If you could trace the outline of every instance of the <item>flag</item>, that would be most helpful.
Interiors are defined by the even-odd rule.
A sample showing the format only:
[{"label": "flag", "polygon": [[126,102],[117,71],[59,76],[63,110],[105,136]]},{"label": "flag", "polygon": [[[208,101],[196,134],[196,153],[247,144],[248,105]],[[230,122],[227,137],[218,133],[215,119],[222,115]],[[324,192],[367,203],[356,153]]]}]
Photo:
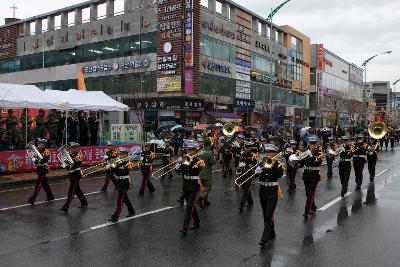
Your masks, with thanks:
[{"label": "flag", "polygon": [[82,71],[79,71],[78,74],[78,90],[81,90],[86,91],[86,87],[84,79],[84,76]]}]

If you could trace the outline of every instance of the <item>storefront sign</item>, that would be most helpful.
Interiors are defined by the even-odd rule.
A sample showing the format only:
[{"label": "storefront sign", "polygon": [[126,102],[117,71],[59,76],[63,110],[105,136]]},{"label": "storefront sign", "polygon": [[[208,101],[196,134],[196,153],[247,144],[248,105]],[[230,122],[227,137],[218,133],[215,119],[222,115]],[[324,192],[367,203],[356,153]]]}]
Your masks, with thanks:
[{"label": "storefront sign", "polygon": [[255,47],[258,48],[259,48],[268,52],[271,52],[270,47],[267,45],[258,41],[255,41]]},{"label": "storefront sign", "polygon": [[251,86],[250,82],[245,81],[241,80],[236,80],[236,87],[235,94],[236,98],[243,99],[251,99]]},{"label": "storefront sign", "polygon": [[250,81],[250,75],[248,75],[241,73],[236,73],[236,77],[235,78],[239,80],[248,81]]},{"label": "storefront sign", "polygon": [[[36,170],[36,166],[30,159],[27,155],[25,150],[21,150],[17,151],[0,152],[0,167],[3,172],[8,173],[16,173],[32,171]],[[105,153],[108,148],[107,146],[95,146],[93,147],[80,147],[79,152],[83,157],[82,163],[84,166],[97,164],[101,162]],[[57,157],[58,152],[59,153],[58,149],[49,149],[50,155],[48,164],[50,168],[62,167]],[[122,145],[120,146],[125,147],[131,150],[132,149],[140,145]]]},{"label": "storefront sign", "polygon": [[251,70],[250,68],[238,65],[236,65],[236,72],[242,73],[245,74],[250,75]]},{"label": "storefront sign", "polygon": [[237,25],[237,30],[236,39],[243,42],[250,44],[251,42],[251,36],[246,34],[245,33],[245,27],[241,25]]},{"label": "storefront sign", "polygon": [[128,99],[124,101],[125,104],[133,108],[150,110],[154,109],[175,110],[196,110],[200,111],[204,110],[204,101],[200,99],[194,99],[181,97],[179,98],[162,98],[144,99],[130,100]]},{"label": "storefront sign", "polygon": [[184,47],[184,51],[185,67],[193,67],[193,19],[192,4],[192,0],[186,0],[185,24],[185,30]]},{"label": "storefront sign", "polygon": [[318,67],[318,70],[324,70],[324,51],[323,44],[318,44],[317,47],[317,51],[318,61],[317,59],[318,65],[317,63]]},{"label": "storefront sign", "polygon": [[243,67],[251,68],[251,62],[250,62],[243,60],[239,59],[236,59],[236,65],[245,66]]},{"label": "storefront sign", "polygon": [[[175,70],[177,67],[178,55],[174,54],[169,55],[159,56],[157,58],[157,69],[161,71],[166,71]],[[168,75],[168,72],[164,72],[163,75]],[[170,73],[174,73],[174,74],[176,73],[172,72]]]},{"label": "storefront sign", "polygon": [[255,101],[251,100],[235,99],[234,104],[234,106],[238,108],[239,112],[249,113],[253,112],[255,105]]},{"label": "storefront sign", "polygon": [[181,10],[183,6],[182,3],[179,3],[175,4],[167,6],[158,7],[158,14],[170,13],[175,12]]},{"label": "storefront sign", "polygon": [[235,39],[235,33],[230,31],[225,30],[223,27],[224,26],[220,26],[214,25],[214,22],[212,21],[210,22],[206,21],[202,21],[202,28],[207,29],[214,32],[222,35],[223,36],[233,39]]},{"label": "storefront sign", "polygon": [[297,58],[296,59],[296,63],[300,64],[308,68],[310,67],[310,65],[302,60]]},{"label": "storefront sign", "polygon": [[269,76],[255,71],[252,71],[251,76],[252,80],[269,84],[272,82],[272,85],[284,88],[291,89],[292,89],[292,82],[287,80]]},{"label": "storefront sign", "polygon": [[191,70],[185,70],[185,95],[188,96],[192,95],[193,93],[193,70],[189,69]]},{"label": "storefront sign", "polygon": [[181,76],[171,76],[169,77],[161,77],[157,78],[157,92],[174,92],[181,91]]},{"label": "storefront sign", "polygon": [[15,25],[14,26],[10,26],[5,28],[0,28],[0,60],[10,58],[12,58],[16,56],[16,45],[18,34],[18,27],[19,26]]},{"label": "storefront sign", "polygon": [[112,124],[110,129],[111,131],[111,140],[112,142],[117,144],[122,143],[134,144],[134,143],[138,144],[142,143],[141,129],[141,125],[139,124]]},{"label": "storefront sign", "polygon": [[84,73],[89,73],[106,72],[122,70],[141,68],[145,68],[149,67],[150,63],[149,59],[140,59],[138,60],[134,60],[126,62],[118,63],[117,62],[110,64],[104,64],[89,66],[85,66],[80,70]]},{"label": "storefront sign", "polygon": [[211,70],[226,73],[231,73],[231,68],[229,66],[222,64],[215,63],[210,61],[207,59],[205,59],[203,63],[203,67],[209,70]]}]

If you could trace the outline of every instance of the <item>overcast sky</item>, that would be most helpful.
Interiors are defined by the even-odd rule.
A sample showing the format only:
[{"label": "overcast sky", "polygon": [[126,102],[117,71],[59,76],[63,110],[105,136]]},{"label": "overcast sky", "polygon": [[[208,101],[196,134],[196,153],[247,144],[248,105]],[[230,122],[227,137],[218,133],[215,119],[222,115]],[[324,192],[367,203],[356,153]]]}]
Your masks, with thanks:
[{"label": "overcast sky", "polygon": [[[400,77],[400,46],[395,44],[400,44],[400,26],[399,20],[400,1],[392,0],[292,0],[274,16],[274,23],[281,25],[287,24],[297,29],[310,37],[312,43],[323,43],[324,47],[350,62],[361,65],[364,60],[373,55],[386,50],[393,50],[393,54],[378,57],[369,63],[367,69],[367,80],[388,80],[392,83]],[[15,4],[18,8],[16,12],[18,18],[25,18],[51,11],[73,4],[84,2],[84,0],[66,0],[62,1],[48,0],[1,0],[0,18],[12,17],[12,11],[9,7]],[[272,8],[277,6],[285,0],[234,0],[238,3],[266,17]],[[400,91],[400,81],[396,87],[396,91]],[[120,3],[124,0],[116,0]]]}]

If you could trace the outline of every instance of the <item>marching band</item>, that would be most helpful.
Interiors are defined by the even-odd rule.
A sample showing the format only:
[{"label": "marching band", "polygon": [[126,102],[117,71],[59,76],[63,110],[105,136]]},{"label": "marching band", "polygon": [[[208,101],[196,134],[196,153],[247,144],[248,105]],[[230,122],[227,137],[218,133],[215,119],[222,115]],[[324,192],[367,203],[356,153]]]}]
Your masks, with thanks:
[{"label": "marching band", "polygon": [[[79,144],[70,142],[69,147],[61,147],[57,156],[63,167],[67,170],[70,183],[67,200],[60,210],[67,213],[75,194],[80,199],[82,209],[89,204],[78,183],[83,176],[105,170],[106,178],[101,191],[106,192],[110,180],[113,182],[118,193],[117,206],[109,221],[117,223],[124,204],[128,210],[127,218],[135,215],[135,210],[127,194],[128,190],[132,188],[132,170],[139,166],[143,178],[138,196],[142,197],[146,188],[152,193],[156,190],[151,180],[163,183],[165,176],[173,177],[172,171],[177,171],[182,178],[182,195],[178,201],[182,204],[186,201],[186,212],[181,233],[186,236],[188,229],[197,229],[201,225],[196,205],[203,209],[211,204],[208,200],[212,185],[212,168],[217,162],[214,152],[222,154],[222,177],[226,179],[234,175],[231,164],[233,160],[236,173],[233,186],[242,190],[238,213],[243,214],[244,208],[253,206],[252,188],[253,182],[259,185],[259,197],[264,219],[264,230],[259,244],[262,248],[271,240],[275,239],[274,213],[278,200],[282,195],[280,181],[286,172],[288,183],[288,194],[296,193],[296,177],[299,169],[303,169],[302,176],[305,187],[306,200],[303,217],[306,221],[317,211],[316,200],[316,189],[321,177],[321,166],[325,159],[327,167],[327,178],[332,180],[334,163],[337,156],[340,181],[342,186],[340,194],[343,198],[347,194],[352,165],[354,167],[356,190],[360,190],[363,182],[363,169],[367,162],[370,182],[374,181],[378,154],[381,149],[382,140],[393,140],[392,149],[395,141],[382,123],[373,123],[368,130],[370,141],[365,142],[366,136],[359,134],[353,143],[349,135],[344,135],[336,142],[333,136],[328,137],[324,147],[317,136],[309,136],[307,147],[301,149],[297,140],[261,136],[257,137],[237,132],[233,124],[228,123],[223,127],[221,137],[216,134],[212,135],[208,132],[185,139],[181,154],[174,162],[174,149],[167,137],[159,153],[163,167],[153,172],[153,162],[156,158],[156,153],[152,149],[153,142],[145,142],[143,151],[139,150],[132,156],[126,148],[114,146],[111,142],[108,143],[109,149],[105,152],[104,159],[100,164],[81,170],[82,156],[78,151]],[[37,166],[37,182],[32,196],[27,201],[32,206],[42,186],[45,190],[48,201],[53,201],[54,197],[46,178],[48,171],[49,152],[46,148],[46,140],[40,139],[28,144],[27,154]]]}]

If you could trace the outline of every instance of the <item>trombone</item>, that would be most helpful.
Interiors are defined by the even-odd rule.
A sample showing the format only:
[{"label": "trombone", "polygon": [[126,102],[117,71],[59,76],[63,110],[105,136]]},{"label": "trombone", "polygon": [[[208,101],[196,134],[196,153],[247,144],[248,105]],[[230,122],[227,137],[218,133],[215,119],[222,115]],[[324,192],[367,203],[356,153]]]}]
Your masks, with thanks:
[{"label": "trombone", "polygon": [[[88,176],[97,172],[105,170],[110,167],[113,168],[114,168],[119,164],[126,161],[129,161],[137,155],[131,155],[123,158],[120,158],[110,159],[108,163],[104,162],[94,166],[89,167],[83,170],[82,171],[83,176]],[[141,161],[138,161],[137,166],[133,166],[135,167],[139,167],[142,163]],[[106,164],[106,165],[100,168],[96,169],[93,168],[95,167],[97,167],[103,164],[103,165]]]},{"label": "trombone", "polygon": [[264,168],[268,169],[272,168],[277,160],[281,158],[284,154],[284,152],[280,152],[272,158],[268,157],[263,158],[263,160],[256,164],[245,172],[241,173],[241,175],[235,179],[235,184],[239,187],[246,183],[249,180],[253,178],[253,177],[258,174],[255,173],[250,176],[245,180],[240,183],[238,181],[244,176],[252,170],[257,167],[261,165]]},{"label": "trombone", "polygon": [[[159,169],[152,173],[152,178],[156,180],[157,180],[163,176],[173,171],[173,170],[174,169],[169,167],[179,162],[183,162],[181,163],[185,165],[190,165],[194,157],[200,156],[201,155],[205,153],[205,151],[200,151],[195,154],[196,155],[191,156],[187,154],[180,157],[174,161],[163,167]],[[158,173],[159,173],[165,169],[167,168],[171,168],[166,172],[157,176],[154,175]]]}]

